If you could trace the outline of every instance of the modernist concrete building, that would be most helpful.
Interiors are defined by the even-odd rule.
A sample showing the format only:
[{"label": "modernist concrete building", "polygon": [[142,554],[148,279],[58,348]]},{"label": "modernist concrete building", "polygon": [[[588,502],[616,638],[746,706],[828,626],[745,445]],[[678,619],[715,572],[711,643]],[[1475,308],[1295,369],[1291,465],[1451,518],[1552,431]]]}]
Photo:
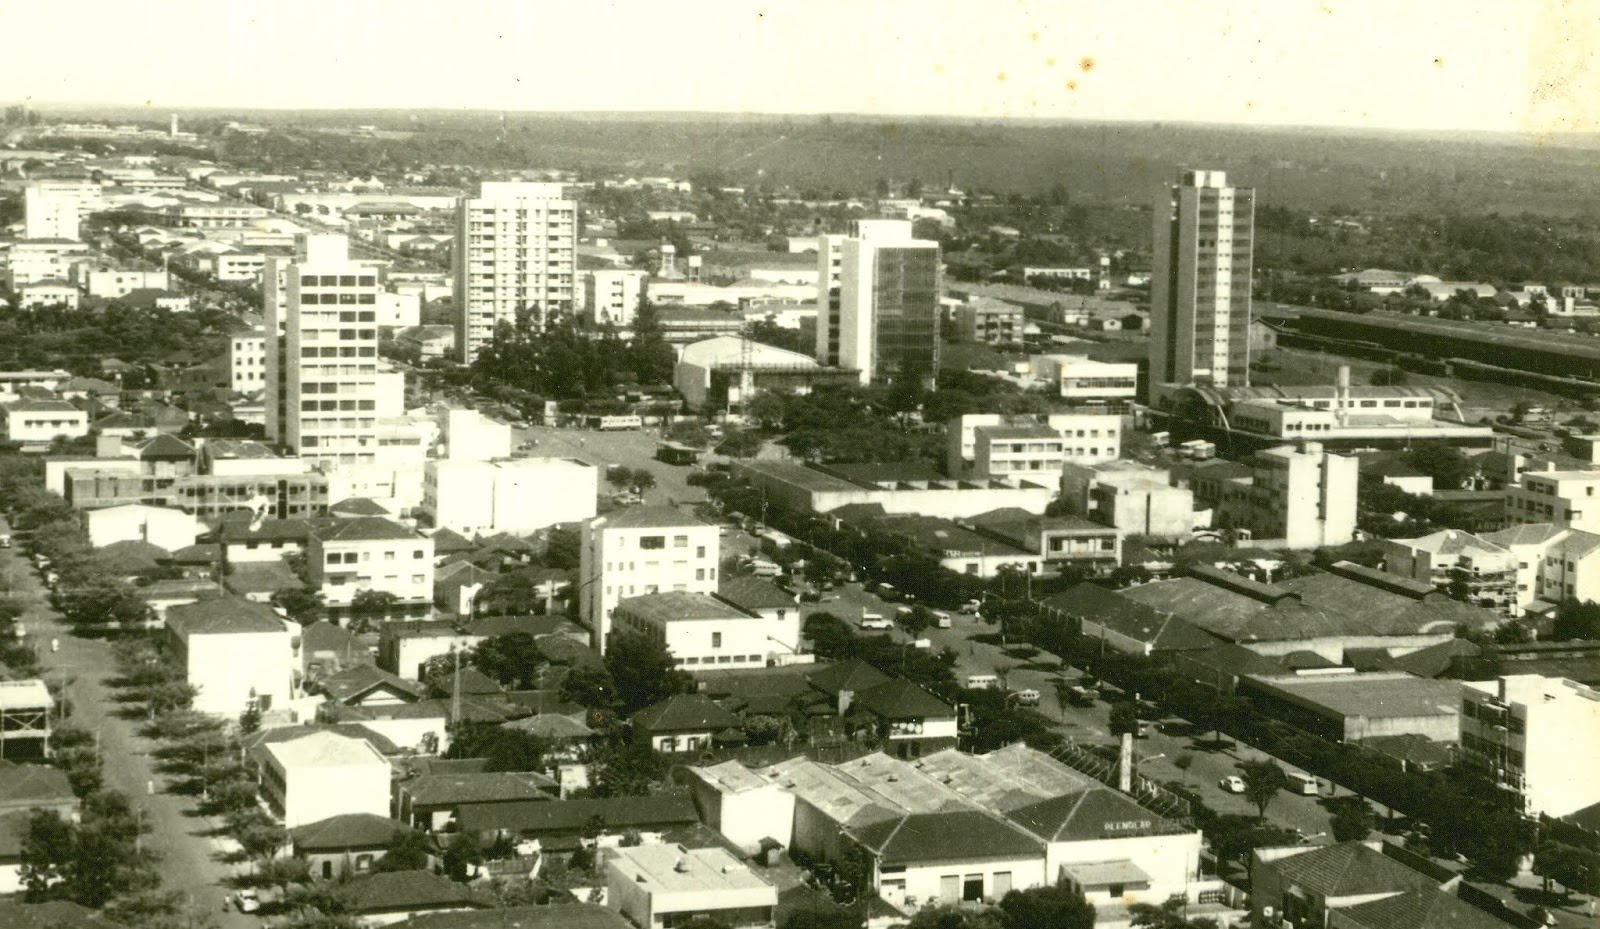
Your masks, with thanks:
[{"label": "modernist concrete building", "polygon": [[1206,384],[1222,387],[1250,382],[1250,316],[1251,256],[1255,232],[1255,191],[1246,187],[1229,187],[1227,175],[1220,171],[1184,171],[1176,185],[1163,192],[1155,207],[1155,270],[1150,279],[1150,380],[1152,384]]},{"label": "modernist concrete building", "polygon": [[462,198],[456,203],[457,241],[454,257],[457,346],[462,363],[470,363],[502,323],[515,323],[520,312],[533,311],[541,321],[555,314],[566,314],[575,311],[577,202],[566,198],[560,184],[484,181],[476,198]]},{"label": "modernist concrete building", "polygon": [[1488,771],[1499,785],[1521,796],[1526,814],[1561,817],[1600,802],[1600,786],[1591,774],[1600,766],[1600,692],[1566,679],[1523,674],[1467,683],[1461,708],[1462,756],[1466,762]]},{"label": "modernist concrete building", "polygon": [[713,593],[717,589],[720,554],[720,529],[686,513],[668,507],[635,506],[587,522],[582,527],[578,589],[580,619],[590,627],[593,646],[603,652],[612,627],[612,614],[619,602],[627,598],[662,592]]},{"label": "modernist concrete building", "polygon": [[861,383],[891,381],[900,377],[911,377],[930,384],[938,371],[941,311],[939,297],[941,259],[938,242],[914,239],[911,222],[900,220],[854,220],[847,236],[819,236],[817,359],[822,364],[858,370]]},{"label": "modernist concrete building", "polygon": [[166,611],[165,624],[186,673],[187,682],[198,690],[193,708],[234,719],[252,704],[263,711],[281,707],[293,696],[299,664],[294,642],[299,629],[266,605],[236,598],[220,598],[172,607]]}]

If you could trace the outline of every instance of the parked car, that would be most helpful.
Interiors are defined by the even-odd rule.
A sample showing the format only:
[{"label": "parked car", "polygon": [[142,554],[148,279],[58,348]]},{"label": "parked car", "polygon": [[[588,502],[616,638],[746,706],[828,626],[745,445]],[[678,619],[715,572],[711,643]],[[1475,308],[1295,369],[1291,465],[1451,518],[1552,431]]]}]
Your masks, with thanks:
[{"label": "parked car", "polygon": [[242,913],[255,913],[261,906],[257,890],[247,888],[239,891],[234,895],[234,903],[237,910]]},{"label": "parked car", "polygon": [[1243,794],[1246,788],[1244,780],[1240,776],[1234,775],[1230,775],[1220,779],[1218,786],[1226,792],[1237,794]]},{"label": "parked car", "polygon": [[960,612],[967,614],[975,614],[979,612],[982,604],[980,600],[974,599],[966,602],[960,608]]},{"label": "parked car", "polygon": [[941,611],[934,611],[935,624],[937,628],[944,629],[951,629],[953,624],[952,618],[949,613]]},{"label": "parked car", "polygon": [[1018,703],[1025,706],[1034,706],[1038,705],[1041,699],[1041,694],[1038,690],[1029,688],[1013,692]]},{"label": "parked car", "polygon": [[893,628],[893,623],[879,614],[868,613],[864,613],[859,624],[860,628],[868,630],[888,630]]}]

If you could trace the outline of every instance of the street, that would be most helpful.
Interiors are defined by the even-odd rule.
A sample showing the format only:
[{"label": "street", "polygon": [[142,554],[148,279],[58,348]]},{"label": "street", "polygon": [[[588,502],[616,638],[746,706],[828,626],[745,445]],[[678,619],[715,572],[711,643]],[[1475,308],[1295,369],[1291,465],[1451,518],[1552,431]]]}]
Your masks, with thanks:
[{"label": "street", "polygon": [[[96,734],[107,786],[125,793],[143,811],[150,830],[143,841],[162,855],[159,867],[164,889],[180,891],[203,912],[209,910],[225,929],[242,929],[259,924],[250,916],[221,910],[226,889],[223,883],[233,869],[221,861],[219,841],[207,835],[213,826],[207,820],[190,815],[191,799],[161,791],[162,781],[148,756],[153,744],[135,731],[139,723],[116,716],[105,681],[117,673],[113,652],[107,641],[80,638],[72,634],[48,604],[46,589],[19,548],[0,550],[0,565],[14,585],[11,595],[29,607],[22,623],[39,647],[47,682],[65,681],[71,711],[70,723]],[[59,651],[51,653],[50,640],[59,640]],[[0,532],[11,532],[0,517]]]}]

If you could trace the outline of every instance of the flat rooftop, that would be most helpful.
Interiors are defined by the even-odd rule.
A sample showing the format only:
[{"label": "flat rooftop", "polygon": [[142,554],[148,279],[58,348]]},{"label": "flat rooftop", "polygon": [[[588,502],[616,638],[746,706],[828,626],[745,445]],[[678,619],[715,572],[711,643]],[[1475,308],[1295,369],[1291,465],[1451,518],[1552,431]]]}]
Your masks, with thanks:
[{"label": "flat rooftop", "polygon": [[1459,715],[1463,691],[1462,682],[1420,678],[1401,672],[1341,673],[1247,676],[1253,684],[1288,697],[1303,705],[1327,709],[1346,717],[1378,718]]}]

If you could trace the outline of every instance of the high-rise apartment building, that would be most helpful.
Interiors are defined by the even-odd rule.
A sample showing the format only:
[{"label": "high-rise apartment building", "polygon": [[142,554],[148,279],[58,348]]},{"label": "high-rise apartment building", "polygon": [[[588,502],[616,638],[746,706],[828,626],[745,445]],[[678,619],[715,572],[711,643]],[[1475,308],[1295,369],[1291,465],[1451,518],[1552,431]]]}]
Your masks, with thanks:
[{"label": "high-rise apartment building", "polygon": [[632,597],[672,591],[711,594],[718,590],[717,569],[720,557],[720,537],[718,527],[668,507],[638,505],[584,523],[581,530],[579,600],[581,619],[590,626],[592,646],[603,652],[612,626],[612,612],[620,601]]},{"label": "high-rise apartment building", "polygon": [[863,383],[890,381],[909,376],[930,383],[938,372],[941,308],[939,303],[940,249],[937,242],[915,239],[909,220],[862,220],[853,222],[847,236],[819,236],[817,357],[819,362],[857,370]]},{"label": "high-rise apartment building", "polygon": [[269,438],[290,452],[316,464],[370,464],[378,459],[378,417],[396,413],[400,400],[392,395],[404,385],[391,373],[379,371],[376,301],[380,291],[376,269],[350,261],[345,235],[305,235],[293,259],[271,257],[263,278],[266,345],[266,426]]},{"label": "high-rise apartment building", "polygon": [[454,298],[457,311],[457,344],[462,362],[470,363],[481,349],[492,340],[497,324],[515,322],[522,311],[534,312],[541,323],[551,315],[575,310],[577,210],[575,201],[564,197],[560,183],[482,182],[478,197],[458,200]]},{"label": "high-rise apartment building", "polygon": [[1488,772],[1497,785],[1520,796],[1525,814],[1562,817],[1600,802],[1600,783],[1592,775],[1600,761],[1600,692],[1570,680],[1531,674],[1503,676],[1495,680],[1466,682],[1460,725],[1462,760],[1468,765]]},{"label": "high-rise apartment building", "polygon": [[1242,386],[1248,383],[1254,200],[1254,189],[1229,187],[1224,171],[1187,171],[1155,204],[1149,384],[1194,384],[1210,386]]}]

